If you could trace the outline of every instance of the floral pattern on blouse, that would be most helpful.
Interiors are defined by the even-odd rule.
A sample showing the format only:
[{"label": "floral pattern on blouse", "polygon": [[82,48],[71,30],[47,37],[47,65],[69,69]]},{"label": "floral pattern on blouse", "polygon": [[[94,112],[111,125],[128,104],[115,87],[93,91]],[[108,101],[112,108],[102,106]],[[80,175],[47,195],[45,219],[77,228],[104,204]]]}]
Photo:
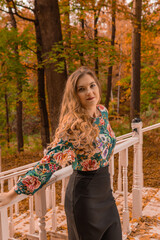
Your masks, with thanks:
[{"label": "floral pattern on blouse", "polygon": [[101,113],[101,116],[94,118],[93,125],[97,125],[100,131],[99,135],[96,140],[96,143],[93,143],[96,150],[96,152],[89,160],[82,150],[75,149],[71,143],[66,140],[65,141],[61,139],[56,145],[50,149],[47,153],[35,166],[32,170],[28,171],[25,175],[20,177],[20,178],[15,186],[14,190],[19,194],[23,194],[32,195],[41,188],[44,184],[48,182],[52,174],[56,171],[61,167],[65,167],[71,163],[74,170],[87,171],[91,171],[96,170],[102,167],[109,165],[109,160],[113,152],[116,142],[116,138],[108,120],[108,112],[106,108],[102,105],[97,105],[97,107]]}]

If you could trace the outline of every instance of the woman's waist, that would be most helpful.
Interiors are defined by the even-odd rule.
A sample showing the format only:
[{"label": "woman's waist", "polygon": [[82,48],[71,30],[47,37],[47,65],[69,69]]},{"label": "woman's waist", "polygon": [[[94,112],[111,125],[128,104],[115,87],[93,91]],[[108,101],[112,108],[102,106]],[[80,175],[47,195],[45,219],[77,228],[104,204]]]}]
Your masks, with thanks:
[{"label": "woman's waist", "polygon": [[76,160],[73,162],[72,163],[72,167],[74,171],[84,172],[85,175],[85,171],[86,172],[92,175],[93,174],[94,176],[94,173],[100,169],[108,166],[109,164],[109,163],[108,159],[104,159],[100,158],[101,159],[84,159]]},{"label": "woman's waist", "polygon": [[85,170],[77,169],[73,169],[73,174],[77,175],[88,176],[93,176],[99,174],[105,174],[106,176],[106,173],[109,173],[109,168],[108,170],[109,166],[108,165],[106,166],[102,166],[95,170]]},{"label": "woman's waist", "polygon": [[[104,166],[106,167],[100,167],[99,169],[91,171],[84,171],[74,170],[72,175],[71,176],[69,185],[74,183],[74,189],[75,193],[80,195],[83,196],[99,196],[100,198],[105,195],[106,197],[106,194],[107,193],[111,191],[110,184],[110,175],[108,170],[108,166]],[[105,194],[104,195],[104,188],[106,192]]]}]

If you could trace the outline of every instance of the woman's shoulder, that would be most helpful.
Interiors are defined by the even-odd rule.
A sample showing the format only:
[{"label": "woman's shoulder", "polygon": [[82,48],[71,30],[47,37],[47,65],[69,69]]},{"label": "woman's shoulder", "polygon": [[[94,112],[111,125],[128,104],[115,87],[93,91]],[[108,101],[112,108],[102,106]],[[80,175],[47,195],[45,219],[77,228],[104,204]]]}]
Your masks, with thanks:
[{"label": "woman's shoulder", "polygon": [[107,112],[108,114],[108,112],[107,108],[103,105],[102,104],[98,104],[97,106],[101,112]]}]

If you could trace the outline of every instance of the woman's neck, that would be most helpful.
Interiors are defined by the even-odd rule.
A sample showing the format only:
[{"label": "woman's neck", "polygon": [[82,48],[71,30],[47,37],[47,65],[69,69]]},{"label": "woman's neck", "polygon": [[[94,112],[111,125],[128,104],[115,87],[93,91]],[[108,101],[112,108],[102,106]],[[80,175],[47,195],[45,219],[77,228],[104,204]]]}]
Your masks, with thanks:
[{"label": "woman's neck", "polygon": [[98,109],[97,110],[97,106],[94,106],[86,109],[90,117],[91,116],[93,118],[99,117],[100,115],[100,113]]}]

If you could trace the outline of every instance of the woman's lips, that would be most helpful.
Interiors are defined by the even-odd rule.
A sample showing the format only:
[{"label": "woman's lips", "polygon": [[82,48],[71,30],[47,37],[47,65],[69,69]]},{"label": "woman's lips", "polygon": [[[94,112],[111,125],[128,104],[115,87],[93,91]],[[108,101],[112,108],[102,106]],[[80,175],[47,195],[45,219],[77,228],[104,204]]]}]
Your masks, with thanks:
[{"label": "woman's lips", "polygon": [[87,100],[91,100],[95,98],[93,97],[89,98],[87,98]]}]

